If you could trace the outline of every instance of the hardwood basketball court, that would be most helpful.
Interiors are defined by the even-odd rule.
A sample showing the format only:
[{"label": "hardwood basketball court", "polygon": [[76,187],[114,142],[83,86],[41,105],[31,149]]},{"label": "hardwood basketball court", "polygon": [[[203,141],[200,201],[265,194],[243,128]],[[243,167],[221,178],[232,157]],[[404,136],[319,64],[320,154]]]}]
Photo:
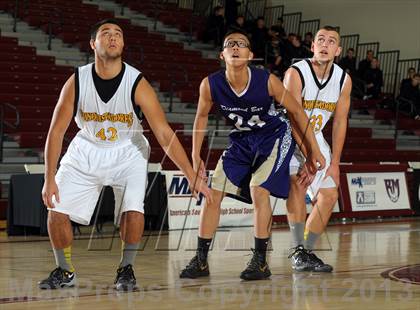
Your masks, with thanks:
[{"label": "hardwood basketball court", "polygon": [[197,280],[179,279],[178,274],[193,255],[197,231],[176,231],[166,232],[159,237],[157,232],[143,239],[143,250],[139,252],[136,259],[135,268],[139,290],[131,293],[118,293],[112,289],[116,268],[120,258],[120,242],[118,237],[112,238],[112,226],[107,226],[102,236],[94,236],[89,244],[90,228],[82,229],[83,235],[76,236],[73,249],[73,260],[80,284],[75,288],[50,291],[40,291],[37,286],[37,281],[46,277],[54,267],[54,259],[48,239],[44,237],[8,237],[4,234],[0,239],[0,309],[124,309],[128,308],[159,309],[347,309],[420,309],[420,222],[417,218],[402,221],[330,225],[317,245],[319,257],[334,266],[334,271],[330,274],[292,272],[288,258],[290,234],[286,226],[273,229],[272,242],[273,249],[269,255],[270,267],[273,274],[270,280],[245,282],[239,280],[239,274],[245,267],[251,256],[249,250],[253,245],[252,227],[219,230],[209,258],[211,277]]}]

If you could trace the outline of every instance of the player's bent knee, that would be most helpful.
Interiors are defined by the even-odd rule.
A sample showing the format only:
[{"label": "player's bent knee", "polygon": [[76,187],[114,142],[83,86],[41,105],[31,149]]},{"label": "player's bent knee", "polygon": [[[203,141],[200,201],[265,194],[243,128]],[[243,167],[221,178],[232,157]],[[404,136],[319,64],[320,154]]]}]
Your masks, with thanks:
[{"label": "player's bent knee", "polygon": [[338,191],[336,188],[334,189],[321,190],[322,199],[324,202],[324,204],[332,206],[335,204],[338,199]]},{"label": "player's bent knee", "polygon": [[269,198],[270,192],[266,189],[262,187],[258,186],[252,186],[251,189],[251,194],[254,205],[257,208],[261,205],[265,203]]}]

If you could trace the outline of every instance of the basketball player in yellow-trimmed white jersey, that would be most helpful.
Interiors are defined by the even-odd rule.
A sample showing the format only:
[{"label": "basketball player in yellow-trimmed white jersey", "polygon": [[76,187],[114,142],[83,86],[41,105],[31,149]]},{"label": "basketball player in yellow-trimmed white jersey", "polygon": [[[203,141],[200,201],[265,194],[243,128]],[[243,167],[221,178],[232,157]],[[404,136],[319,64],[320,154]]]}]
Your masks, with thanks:
[{"label": "basketball player in yellow-trimmed white jersey", "polygon": [[[167,122],[154,90],[138,70],[122,61],[122,53],[124,45],[123,31],[116,20],[103,20],[92,27],[90,44],[95,54],[95,62],[78,68],[65,84],[55,109],[45,147],[45,182],[42,193],[44,203],[48,208],[48,230],[57,266],[48,277],[39,283],[40,289],[53,289],[74,286],[76,282],[76,275],[71,260],[72,229],[70,220],[85,225],[89,224],[100,193],[104,185],[112,186],[115,194],[115,224],[120,226],[120,236],[123,242],[121,261],[118,268],[115,283],[116,290],[132,290],[136,284],[133,268],[134,260],[144,228],[143,204],[147,182],[147,167],[150,150],[148,142],[144,136],[139,116],[141,109],[159,143],[169,156],[186,175],[194,193],[201,192],[210,199],[210,191],[205,183],[200,181],[195,182],[195,174],[183,148]],[[60,168],[56,174],[57,163],[61,152],[63,138],[73,116],[80,130],[70,144],[66,153],[60,163]]]},{"label": "basketball player in yellow-trimmed white jersey", "polygon": [[[339,175],[339,164],[347,128],[347,117],[350,105],[351,79],[339,66],[333,63],[334,59],[341,53],[340,36],[336,29],[327,25],[318,31],[312,44],[313,58],[302,60],[292,65],[285,74],[284,85],[297,100],[301,102],[310,122],[308,130],[314,130],[316,138],[322,153],[326,160],[326,167],[312,176],[305,167],[306,151],[301,141],[297,141],[297,147],[290,163],[291,185],[287,201],[288,219],[292,235],[293,245],[292,252],[290,256],[293,270],[300,271],[331,272],[333,268],[317,257],[312,251],[319,236],[324,231],[338,197]],[[325,140],[322,131],[333,114],[332,150]],[[305,197],[307,193],[311,199],[314,206],[305,224],[306,214],[306,208]]]}]

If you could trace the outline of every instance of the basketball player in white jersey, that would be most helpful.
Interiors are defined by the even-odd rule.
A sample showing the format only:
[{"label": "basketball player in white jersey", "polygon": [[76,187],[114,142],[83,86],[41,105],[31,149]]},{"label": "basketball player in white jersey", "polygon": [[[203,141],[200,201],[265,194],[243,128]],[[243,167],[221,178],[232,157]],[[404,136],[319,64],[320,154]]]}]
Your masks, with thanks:
[{"label": "basketball player in white jersey", "polygon": [[[92,27],[90,44],[95,54],[95,62],[78,68],[65,84],[55,109],[45,147],[45,182],[42,192],[43,201],[49,210],[48,219],[48,230],[56,261],[57,268],[52,271],[49,277],[39,283],[40,289],[52,289],[73,286],[77,280],[71,260],[72,229],[70,220],[85,225],[89,224],[92,215],[102,187],[106,185],[112,186],[115,194],[115,224],[120,226],[120,236],[123,242],[122,255],[115,282],[116,290],[132,290],[136,284],[133,268],[134,260],[144,228],[143,204],[147,183],[147,167],[150,150],[148,142],[144,136],[138,115],[140,110],[145,116],[159,143],[169,156],[186,175],[194,193],[201,192],[210,199],[210,191],[204,182],[199,181],[195,182],[195,174],[183,148],[167,122],[154,90],[138,70],[122,61],[122,53],[124,45],[123,31],[115,20],[103,20]],[[73,116],[80,130],[69,146],[67,151],[60,163],[60,168],[56,174],[57,163],[61,152],[63,138]]]},{"label": "basketball player in white jersey", "polygon": [[[326,160],[326,167],[314,175],[309,173],[305,166],[305,157],[306,151],[302,141],[297,141],[297,147],[290,163],[291,185],[287,201],[288,219],[293,241],[293,251],[290,256],[293,270],[300,271],[331,272],[333,268],[329,265],[324,263],[312,252],[315,243],[324,230],[326,226],[338,197],[339,175],[339,164],[347,128],[347,118],[350,105],[350,96],[352,85],[350,77],[337,65],[333,63],[335,57],[339,55],[341,51],[339,34],[333,27],[325,26],[318,31],[312,44],[313,58],[300,61],[291,66],[286,73],[284,81],[285,86],[294,97],[301,103],[310,121],[308,130],[314,130],[320,149]],[[332,151],[325,140],[322,131],[333,114]],[[306,222],[306,208],[305,197],[307,193],[310,197],[314,206]]]}]

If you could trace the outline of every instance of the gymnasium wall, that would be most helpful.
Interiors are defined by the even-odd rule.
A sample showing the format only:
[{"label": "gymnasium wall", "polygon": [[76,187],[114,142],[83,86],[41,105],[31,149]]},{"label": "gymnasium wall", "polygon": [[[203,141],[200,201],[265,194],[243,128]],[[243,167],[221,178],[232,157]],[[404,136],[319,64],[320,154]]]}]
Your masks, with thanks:
[{"label": "gymnasium wall", "polygon": [[369,0],[365,1],[361,0],[269,0],[269,5],[285,5],[285,13],[302,12],[302,20],[315,19],[321,18],[321,25],[335,25],[340,26],[341,35],[359,33],[361,36],[361,43],[367,42],[380,41],[380,51],[391,50],[401,50],[400,59],[416,58],[420,58],[420,0]]}]

